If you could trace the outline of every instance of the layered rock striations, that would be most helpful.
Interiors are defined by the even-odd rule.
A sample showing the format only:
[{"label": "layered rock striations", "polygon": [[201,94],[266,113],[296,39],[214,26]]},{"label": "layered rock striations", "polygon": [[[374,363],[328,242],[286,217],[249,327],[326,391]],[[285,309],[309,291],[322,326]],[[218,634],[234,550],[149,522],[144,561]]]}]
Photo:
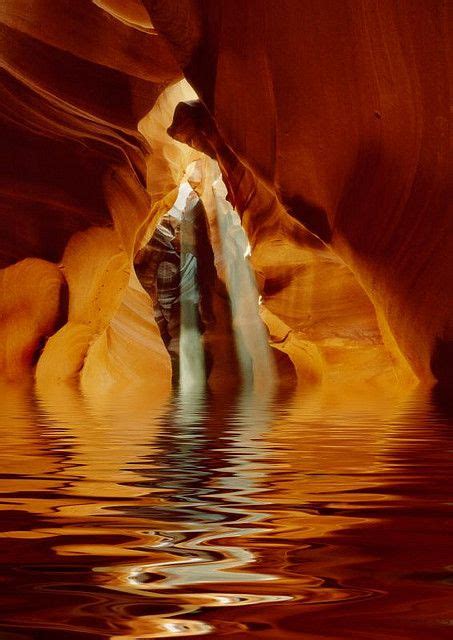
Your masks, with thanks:
[{"label": "layered rock striations", "polygon": [[145,0],[155,27],[169,42],[184,72],[212,116],[225,143],[246,167],[274,193],[287,212],[323,241],[350,268],[373,303],[388,345],[395,352],[399,350],[420,379],[446,381],[451,371],[451,324],[450,320],[452,232],[448,200],[448,32],[447,3],[422,1],[321,3],[313,1],[245,2],[186,0],[177,3]]},{"label": "layered rock striations", "polygon": [[251,262],[260,295],[260,315],[266,326],[281,376],[309,385],[327,379],[353,387],[355,377],[384,385],[414,381],[448,383],[451,372],[451,219],[447,204],[447,8],[441,0],[328,3],[283,1],[118,0],[5,0],[0,8],[0,124],[4,161],[0,175],[0,366],[3,378],[16,379],[35,372],[39,390],[73,382],[93,399],[142,384],[168,394],[171,375],[169,358],[160,338],[149,299],[132,268],[135,255],[151,235],[160,216],[171,207],[188,166],[196,160],[202,162],[204,204],[218,273],[214,302],[214,319],[204,336],[213,354],[212,384],[223,385],[222,369],[237,377],[232,344],[213,185],[221,171],[230,202],[240,215],[252,248]]},{"label": "layered rock striations", "polygon": [[[27,1],[3,2],[0,11],[1,106],[0,111],[4,162],[0,179],[0,260],[5,269],[2,281],[0,326],[3,334],[21,330],[21,340],[10,338],[0,357],[2,372],[23,374],[39,360],[36,375],[41,386],[79,380],[87,392],[152,381],[157,369],[165,374],[157,379],[166,389],[169,385],[170,362],[160,340],[149,305],[149,300],[136,279],[131,263],[159,206],[170,207],[172,202],[152,202],[146,189],[148,142],[138,130],[139,121],[148,114],[164,88],[181,74],[165,41],[156,34],[140,2],[114,3]],[[34,283],[44,269],[48,273],[49,293]],[[58,286],[64,283],[69,295],[58,295]],[[27,323],[17,324],[17,317],[27,316]],[[13,367],[14,359],[23,364]]]}]

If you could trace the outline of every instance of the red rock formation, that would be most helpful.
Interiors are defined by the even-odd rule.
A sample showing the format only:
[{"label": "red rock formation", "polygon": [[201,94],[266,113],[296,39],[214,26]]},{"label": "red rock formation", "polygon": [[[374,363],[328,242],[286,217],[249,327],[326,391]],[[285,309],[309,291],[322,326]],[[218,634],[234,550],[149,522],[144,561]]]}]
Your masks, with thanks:
[{"label": "red rock formation", "polygon": [[57,328],[60,317],[60,304],[62,292],[63,277],[57,266],[40,259],[27,258],[0,271],[0,367],[2,378],[10,381],[22,379],[34,364],[47,338],[53,334]]},{"label": "red rock formation", "polygon": [[244,163],[274,191],[289,213],[325,242],[349,265],[375,306],[388,342],[394,339],[421,380],[436,377],[446,383],[451,367],[451,329],[449,307],[451,296],[451,219],[447,206],[447,4],[441,1],[411,0],[396,4],[390,0],[339,3],[291,0],[262,2],[183,0],[177,3],[160,0],[144,0],[154,25],[172,47],[182,69],[215,120],[223,139]]},{"label": "red rock formation", "polygon": [[[147,297],[134,277],[131,261],[141,242],[153,213],[146,188],[146,156],[149,150],[146,140],[138,131],[138,122],[151,108],[165,86],[181,74],[165,41],[153,31],[146,9],[138,2],[98,2],[99,7],[90,1],[8,0],[0,6],[0,124],[5,162],[0,173],[0,267],[8,267],[2,274],[3,289],[0,304],[2,333],[8,335],[2,355],[2,372],[11,375],[30,370],[47,338],[54,332],[58,290],[63,276],[54,263],[61,261],[69,287],[69,320],[45,347],[38,369],[38,380],[47,384],[76,379],[84,366],[83,386],[89,391],[92,372],[101,370],[101,388],[151,379],[156,367],[165,372],[160,382],[168,388],[170,373],[169,361],[158,335]],[[7,266],[29,256],[40,260]],[[108,355],[100,344],[108,340]],[[21,325],[16,337],[9,335]],[[132,357],[138,349],[142,357]],[[49,291],[44,286],[52,279]]]},{"label": "red rock formation", "polygon": [[[271,344],[276,352],[287,354],[300,384],[328,379],[343,383],[356,379],[360,369],[360,380],[382,384],[386,387],[396,382],[412,383],[414,377],[392,343],[384,346],[378,324],[375,309],[350,269],[319,239],[288,215],[276,196],[255,174],[244,165],[224,142],[214,122],[201,103],[192,101],[178,104],[170,131],[177,140],[184,141],[218,159],[229,188],[229,197],[240,213],[253,249],[251,260],[261,291],[263,304],[260,312],[270,332]],[[209,193],[203,193],[208,212],[217,205],[210,203]]]},{"label": "red rock formation", "polygon": [[[160,214],[172,205],[176,188],[188,164],[206,153],[218,160],[231,201],[239,211],[253,247],[252,262],[263,298],[262,314],[276,349],[290,357],[300,379],[319,379],[328,368],[334,378],[363,369],[370,379],[391,378],[407,361],[421,380],[447,382],[451,367],[451,220],[447,212],[447,144],[446,5],[440,0],[359,0],[344,3],[307,1],[165,0],[5,0],[0,7],[0,126],[5,159],[0,176],[0,264],[3,287],[0,302],[3,368],[10,378],[31,370],[47,338],[59,327],[61,272],[56,265],[62,263],[69,287],[69,321],[47,342],[37,370],[40,382],[79,379],[87,395],[99,379],[106,391],[153,376],[158,368],[169,385],[169,365],[147,299],[132,270],[134,255],[149,237]],[[176,103],[197,97],[183,85],[171,86],[185,75],[205,106],[179,106],[171,132],[179,142],[166,135]],[[49,282],[49,305],[43,308],[33,279]],[[215,344],[225,344],[219,333],[228,329],[219,322],[209,339]],[[209,213],[210,185],[205,186],[203,198]],[[22,273],[31,274],[27,286],[18,287]],[[118,262],[118,279],[109,269]],[[31,310],[23,326],[24,308]],[[21,328],[13,339],[12,326]]]}]

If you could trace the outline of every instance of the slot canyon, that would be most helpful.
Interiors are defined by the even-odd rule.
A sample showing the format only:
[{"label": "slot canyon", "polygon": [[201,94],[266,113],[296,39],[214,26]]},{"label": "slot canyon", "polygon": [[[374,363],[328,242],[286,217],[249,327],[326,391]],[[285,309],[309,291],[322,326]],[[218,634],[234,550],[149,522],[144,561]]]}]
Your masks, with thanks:
[{"label": "slot canyon", "polygon": [[133,639],[198,636],[286,640],[448,639],[453,624],[451,450],[453,224],[451,215],[449,5],[445,0],[3,0],[0,4],[0,119],[2,154],[0,177],[0,273],[1,557],[0,637],[9,640]]}]

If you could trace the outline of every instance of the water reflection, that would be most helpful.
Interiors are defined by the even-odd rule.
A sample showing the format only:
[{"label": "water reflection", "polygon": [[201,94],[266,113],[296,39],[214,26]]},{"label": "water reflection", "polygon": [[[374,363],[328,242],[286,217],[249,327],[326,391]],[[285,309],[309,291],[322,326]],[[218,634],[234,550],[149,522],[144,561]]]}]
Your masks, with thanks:
[{"label": "water reflection", "polygon": [[205,635],[247,638],[448,638],[452,629],[452,445],[448,419],[422,391],[404,398],[369,395],[363,406],[336,399],[328,389],[291,397],[244,391],[236,396],[212,396],[203,388],[181,393],[169,401],[119,399],[115,406],[94,406],[69,386],[50,396],[37,396],[26,386],[1,388],[1,519],[0,552],[3,566],[0,623],[6,638],[103,638],[130,639]]}]

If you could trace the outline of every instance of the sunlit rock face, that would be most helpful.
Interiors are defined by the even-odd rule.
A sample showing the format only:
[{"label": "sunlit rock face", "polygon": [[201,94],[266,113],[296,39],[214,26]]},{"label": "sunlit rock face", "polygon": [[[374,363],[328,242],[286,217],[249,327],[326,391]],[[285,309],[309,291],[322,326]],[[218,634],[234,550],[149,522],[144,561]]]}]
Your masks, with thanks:
[{"label": "sunlit rock face", "polygon": [[[451,230],[444,209],[444,0],[0,0],[0,458],[1,563],[0,640],[95,638],[131,639],[181,637],[351,640],[451,639],[452,442],[443,388],[430,389],[436,378],[445,384],[451,364],[447,345]],[[159,223],[175,206],[180,190],[189,184],[204,218],[193,217],[174,245],[176,284],[180,341],[185,358],[170,359],[154,316],[156,281],[139,264]],[[184,251],[198,260],[191,279],[184,309],[181,280]],[[174,372],[180,372],[178,388],[171,387]]]},{"label": "sunlit rock face", "polygon": [[9,381],[21,380],[34,364],[45,339],[53,334],[61,321],[61,310],[64,293],[63,276],[56,265],[40,259],[27,258],[0,271],[0,365],[3,378]]},{"label": "sunlit rock face", "polygon": [[214,121],[201,103],[192,101],[178,104],[169,132],[178,140],[184,141],[218,159],[229,191],[229,197],[240,213],[252,247],[251,260],[261,292],[261,315],[268,328],[275,354],[286,354],[292,364],[298,382],[304,385],[322,380],[349,385],[366,381],[385,386],[396,383],[411,384],[414,377],[395,344],[384,344],[373,304],[353,273],[336,254],[317,237],[289,216],[273,191],[239,160],[223,140]]},{"label": "sunlit rock face", "polygon": [[[232,207],[239,213],[251,247],[250,263],[260,296],[244,314],[260,318],[267,331],[280,382],[303,386],[329,380],[353,387],[359,379],[377,385],[412,385],[415,380],[447,382],[451,366],[449,311],[452,233],[446,205],[446,136],[445,19],[441,3],[358,3],[268,2],[113,0],[6,0],[0,7],[0,124],[5,160],[0,175],[0,318],[2,375],[11,380],[34,372],[40,394],[64,384],[75,384],[96,401],[141,385],[165,398],[170,388],[170,361],[154,321],[151,301],[138,280],[133,266],[136,253],[149,240],[160,217],[171,208],[188,166],[198,160],[202,175],[200,188],[218,273],[213,298],[213,319],[204,336],[213,360],[209,384],[223,389],[226,380],[240,377],[225,279],[218,215]],[[215,196],[221,172],[230,203]]]},{"label": "sunlit rock face", "polygon": [[[447,18],[443,2],[371,3],[268,2],[210,2],[191,0],[176,3],[145,0],[155,28],[169,41],[182,68],[214,119],[223,141],[277,197],[291,215],[324,242],[349,266],[377,310],[383,335],[394,354],[400,351],[421,380],[438,379],[446,383],[451,367],[451,330],[448,301],[451,296],[451,220],[447,206],[447,121],[448,115],[446,49]],[[262,218],[262,212],[249,201],[249,208]]]},{"label": "sunlit rock face", "polygon": [[[39,359],[36,375],[40,387],[71,381],[80,382],[87,394],[151,381],[160,370],[159,387],[169,389],[170,361],[162,345],[146,295],[136,279],[131,263],[159,203],[152,202],[146,189],[148,144],[138,129],[139,121],[148,114],[163,88],[181,74],[165,41],[154,32],[147,12],[140,2],[60,2],[16,0],[2,3],[0,10],[0,122],[4,159],[0,179],[0,265],[2,270],[1,331],[5,338],[2,353],[2,372],[10,378],[31,370]],[[66,297],[59,295],[60,285],[67,291]]]}]

